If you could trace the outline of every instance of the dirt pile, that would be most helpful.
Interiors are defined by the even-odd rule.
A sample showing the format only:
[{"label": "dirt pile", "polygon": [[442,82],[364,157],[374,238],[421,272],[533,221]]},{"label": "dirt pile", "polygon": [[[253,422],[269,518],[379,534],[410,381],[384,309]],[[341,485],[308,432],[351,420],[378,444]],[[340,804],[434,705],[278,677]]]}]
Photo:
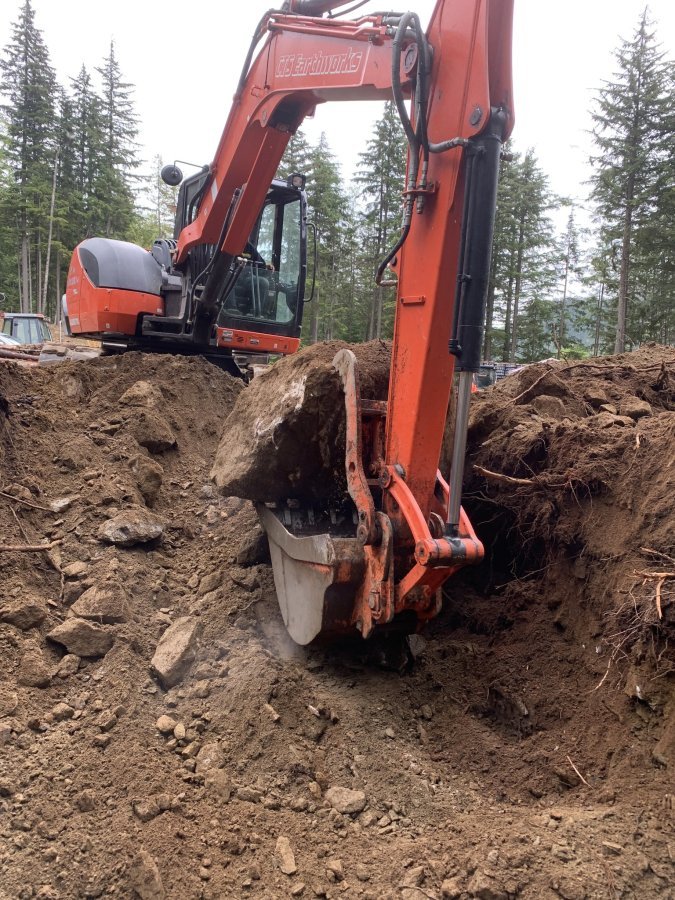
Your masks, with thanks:
[{"label": "dirt pile", "polygon": [[[673,402],[659,359],[667,352],[654,349],[654,358],[632,356],[599,372],[608,402],[631,421],[600,427],[603,398],[582,395],[599,383],[596,370],[554,370],[567,393],[542,369],[526,370],[477,399],[473,420],[466,498],[489,550],[487,564],[451,582],[444,612],[414,644],[416,659],[363,643],[300,650],[283,632],[255,515],[249,503],[219,495],[209,478],[223,423],[243,388],[204,361],[133,354],[41,370],[0,364],[0,755],[0,898],[203,898],[354,897],[363,900],[416,900],[670,896],[672,881],[672,765],[668,760],[668,706],[673,676],[665,639],[673,609],[669,578],[661,586],[661,619],[656,618],[656,581],[633,575],[633,569],[671,571],[672,535],[660,504],[672,488],[671,453],[663,442]],[[633,591],[640,628],[627,642],[615,636]],[[620,404],[630,394],[651,404],[651,415],[632,415]],[[480,476],[472,465],[529,481],[515,486]],[[8,551],[7,546],[44,544],[44,552]],[[640,545],[665,556],[646,558]]]},{"label": "dirt pile", "polygon": [[[212,475],[224,494],[252,500],[269,501],[300,499],[312,502],[342,496],[347,488],[344,470],[345,446],[345,409],[342,382],[332,363],[336,353],[350,345],[337,341],[311,346],[277,363],[248,387],[239,397],[225,424]],[[390,359],[390,345],[380,340],[352,347],[357,357],[361,396],[373,400],[386,400]]]}]

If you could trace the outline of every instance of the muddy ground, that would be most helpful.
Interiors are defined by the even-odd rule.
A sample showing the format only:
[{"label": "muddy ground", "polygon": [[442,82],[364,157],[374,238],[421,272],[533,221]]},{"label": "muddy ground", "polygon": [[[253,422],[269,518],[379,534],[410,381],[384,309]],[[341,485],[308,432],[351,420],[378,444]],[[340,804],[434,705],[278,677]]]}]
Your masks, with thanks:
[{"label": "muddy ground", "polygon": [[[465,499],[487,549],[486,563],[449,585],[442,615],[415,642],[416,660],[351,644],[301,651],[285,636],[251,505],[219,495],[208,477],[224,421],[242,387],[206,362],[134,354],[45,369],[0,368],[0,898],[215,898],[340,897],[376,900],[673,897],[675,842],[673,835],[675,539],[672,521],[675,351],[651,347],[639,354],[577,368],[554,363],[530,367],[477,398],[472,416]],[[15,552],[6,547],[53,541],[49,552]]]}]

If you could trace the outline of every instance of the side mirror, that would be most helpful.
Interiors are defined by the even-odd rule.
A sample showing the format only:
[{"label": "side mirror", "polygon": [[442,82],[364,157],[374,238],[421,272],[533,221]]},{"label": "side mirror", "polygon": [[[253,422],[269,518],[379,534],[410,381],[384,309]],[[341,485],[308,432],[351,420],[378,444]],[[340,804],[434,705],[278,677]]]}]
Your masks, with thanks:
[{"label": "side mirror", "polygon": [[166,184],[174,187],[179,185],[183,179],[183,172],[174,164],[168,164],[161,169],[160,176]]}]

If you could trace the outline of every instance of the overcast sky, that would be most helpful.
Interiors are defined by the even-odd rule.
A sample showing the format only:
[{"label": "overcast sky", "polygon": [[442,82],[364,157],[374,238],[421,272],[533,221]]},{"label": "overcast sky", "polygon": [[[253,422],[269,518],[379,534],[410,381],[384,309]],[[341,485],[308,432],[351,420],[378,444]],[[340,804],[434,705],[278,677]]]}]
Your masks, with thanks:
[{"label": "overcast sky", "polygon": [[[33,0],[37,25],[42,31],[61,84],[76,76],[83,62],[90,70],[101,63],[113,38],[124,77],[134,85],[143,154],[148,160],[158,153],[167,161],[187,160],[200,165],[212,160],[251,35],[259,18],[270,6],[270,0],[188,4],[174,0],[117,0],[113,3],[93,3],[87,0]],[[513,55],[516,126],[513,137],[518,150],[533,146],[557,193],[584,197],[587,172],[589,107],[594,92],[614,70],[613,50],[621,37],[631,37],[644,6],[644,0],[516,0]],[[351,175],[379,110],[379,103],[320,105],[313,121],[308,121],[305,129],[312,140],[324,130],[346,177]],[[649,7],[660,42],[671,57],[675,56],[675,0],[651,0]],[[5,12],[0,21],[0,46],[6,46],[22,0],[5,0]],[[409,0],[399,8],[416,10],[426,25],[435,0]],[[358,14],[383,8],[382,0],[372,0]]]}]

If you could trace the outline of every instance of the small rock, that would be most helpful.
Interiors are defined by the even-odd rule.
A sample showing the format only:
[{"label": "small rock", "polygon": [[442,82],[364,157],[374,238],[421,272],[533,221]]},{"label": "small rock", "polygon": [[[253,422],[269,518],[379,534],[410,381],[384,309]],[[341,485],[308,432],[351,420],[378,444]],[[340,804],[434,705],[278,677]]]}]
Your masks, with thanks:
[{"label": "small rock", "polygon": [[90,812],[94,810],[96,806],[96,792],[90,789],[86,789],[77,794],[74,799],[74,802],[77,808],[82,812]]},{"label": "small rock", "polygon": [[84,577],[88,573],[89,567],[84,561],[75,561],[61,568],[66,578],[77,579]]},{"label": "small rock", "polygon": [[599,407],[609,402],[607,395],[602,388],[591,385],[585,389],[583,397],[588,403],[595,407]]},{"label": "small rock", "polygon": [[70,654],[68,653],[62,657],[55,673],[57,677],[64,679],[77,673],[80,663],[80,657],[74,654]]},{"label": "small rock", "polygon": [[139,410],[127,423],[130,432],[137,442],[152,453],[163,453],[176,447],[177,443],[176,438],[172,430],[159,413],[153,410]]},{"label": "small rock", "polygon": [[263,707],[270,716],[274,723],[278,723],[281,718],[280,716],[271,704],[265,703]]},{"label": "small rock", "polygon": [[95,724],[104,732],[110,731],[117,724],[118,720],[117,716],[109,710],[103,710],[98,717]]},{"label": "small rock", "polygon": [[357,879],[362,882],[367,882],[371,878],[367,869],[364,865],[359,863],[355,868],[355,874]]},{"label": "small rock", "polygon": [[294,854],[291,848],[288,838],[284,836],[280,836],[277,841],[275,849],[275,853],[280,871],[284,874],[289,876],[294,874],[297,870]]},{"label": "small rock", "polygon": [[347,814],[352,815],[361,812],[365,807],[367,803],[366,794],[362,791],[336,786],[329,788],[325,794],[325,798],[328,803],[341,814]]},{"label": "small rock", "polygon": [[110,744],[111,740],[110,734],[103,733],[97,735],[93,738],[93,742],[94,746],[100,749],[104,749]]},{"label": "small rock", "polygon": [[538,414],[544,418],[549,418],[560,421],[568,414],[563,401],[558,397],[543,394],[534,398],[531,404]]},{"label": "small rock", "polygon": [[181,752],[181,755],[184,759],[193,761],[193,764],[189,771],[194,771],[196,766],[194,759],[197,756],[200,749],[200,745],[198,741],[192,741],[185,746]]},{"label": "small rock", "polygon": [[69,653],[81,657],[99,658],[105,655],[113,646],[114,638],[112,634],[100,626],[84,619],[74,617],[67,619],[48,633],[47,638],[52,641],[63,645]]},{"label": "small rock", "polygon": [[262,799],[262,792],[254,788],[245,786],[242,786],[236,789],[236,798],[246,802],[257,803]]},{"label": "small rock", "polygon": [[229,801],[232,794],[232,785],[229,777],[223,769],[211,770],[207,773],[205,780],[205,787],[216,794],[225,802]]},{"label": "small rock", "polygon": [[370,827],[375,824],[378,820],[379,816],[373,810],[369,810],[362,813],[358,818],[358,822],[364,827]]},{"label": "small rock", "polygon": [[148,543],[161,537],[164,531],[164,522],[160,517],[141,507],[130,507],[102,524],[98,531],[98,538],[102,541],[124,547],[128,547],[138,544]]},{"label": "small rock", "polygon": [[58,498],[50,502],[50,508],[54,513],[59,514],[68,510],[72,505],[75,498],[71,497],[66,497],[62,498]]},{"label": "small rock", "polygon": [[13,782],[9,779],[4,777],[0,777],[0,797],[11,797],[15,792],[15,786]]},{"label": "small rock", "polygon": [[643,417],[652,415],[652,407],[648,402],[634,397],[626,397],[621,402],[619,408],[619,413],[623,416],[636,420]]},{"label": "small rock", "polygon": [[607,841],[603,841],[601,845],[606,855],[614,855],[619,856],[623,851],[623,847],[619,844]]},{"label": "small rock", "polygon": [[177,684],[187,673],[195,658],[198,638],[200,631],[200,623],[196,617],[186,616],[178,619],[164,632],[155,651],[151,664],[151,671],[159,680],[163,687],[167,689]]},{"label": "small rock", "polygon": [[75,711],[72,707],[64,702],[60,702],[52,708],[52,715],[57,722],[72,718]]},{"label": "small rock", "polygon": [[292,888],[291,893],[291,897],[297,897],[302,896],[305,890],[306,886],[304,882],[299,882]]},{"label": "small rock", "polygon": [[258,564],[269,564],[271,559],[268,539],[266,533],[260,528],[256,528],[253,532],[248,535],[241,546],[235,560],[237,565],[243,568],[249,568]]},{"label": "small rock", "polygon": [[170,717],[166,715],[162,715],[156,722],[156,727],[159,732],[164,735],[168,735],[173,733],[177,723]]},{"label": "small rock", "polygon": [[458,879],[453,877],[444,880],[441,886],[441,892],[442,900],[457,900],[462,896],[463,891]]},{"label": "small rock", "polygon": [[149,822],[160,814],[161,810],[155,798],[149,798],[145,800],[136,800],[132,801],[132,809],[136,816],[143,822]]},{"label": "small rock", "polygon": [[179,722],[175,724],[173,731],[174,738],[179,741],[185,739],[187,732],[186,728],[184,724]]},{"label": "small rock", "polygon": [[116,579],[102,584],[90,587],[75,601],[70,610],[69,614],[98,622],[102,624],[120,624],[128,621],[131,615],[127,592]]},{"label": "small rock", "polygon": [[329,859],[326,864],[327,872],[331,873],[335,880],[339,882],[344,879],[344,868],[341,859]]},{"label": "small rock", "polygon": [[214,590],[219,587],[222,581],[222,572],[213,572],[203,577],[199,583],[198,592],[199,595],[204,595]]},{"label": "small rock", "polygon": [[51,675],[40,649],[36,647],[31,647],[24,653],[19,666],[17,678],[18,683],[25,686],[43,688],[49,686],[51,679]]},{"label": "small rock", "polygon": [[120,405],[151,408],[164,406],[165,401],[162,392],[155,384],[146,380],[139,380],[132,385],[120,396],[119,401]]},{"label": "small rock", "polygon": [[496,880],[492,878],[482,871],[478,870],[474,874],[471,879],[466,888],[466,892],[472,897],[480,898],[478,900],[508,900],[508,893],[504,891]]},{"label": "small rock", "polygon": [[0,621],[8,623],[24,631],[40,625],[44,621],[47,616],[47,609],[44,603],[39,599],[32,597],[26,597],[19,600],[12,601],[3,605],[0,609]]},{"label": "small rock", "polygon": [[210,696],[211,690],[210,682],[204,678],[196,682],[190,693],[190,696],[200,699],[205,699]]},{"label": "small rock", "polygon": [[141,900],[165,900],[165,892],[159,870],[156,861],[146,850],[142,849],[135,858],[129,870],[129,881],[132,888]]},{"label": "small rock", "polygon": [[596,427],[603,428],[611,427],[614,423],[615,415],[605,410],[603,410],[594,415],[589,421],[593,423]]},{"label": "small rock", "polygon": [[223,767],[225,763],[225,756],[221,747],[217,742],[211,742],[203,745],[197,755],[195,773],[201,774],[213,769],[219,769]]},{"label": "small rock", "polygon": [[401,886],[410,888],[419,887],[422,885],[425,879],[425,871],[423,866],[415,866],[417,867],[412,867],[407,870],[401,882]]},{"label": "small rock", "polygon": [[18,694],[15,692],[8,689],[6,685],[0,683],[0,718],[13,715],[17,708],[19,703]]},{"label": "small rock", "polygon": [[143,454],[138,454],[130,459],[129,464],[135,479],[136,485],[148,506],[153,506],[159,494],[163,481],[164,469],[158,462]]}]

